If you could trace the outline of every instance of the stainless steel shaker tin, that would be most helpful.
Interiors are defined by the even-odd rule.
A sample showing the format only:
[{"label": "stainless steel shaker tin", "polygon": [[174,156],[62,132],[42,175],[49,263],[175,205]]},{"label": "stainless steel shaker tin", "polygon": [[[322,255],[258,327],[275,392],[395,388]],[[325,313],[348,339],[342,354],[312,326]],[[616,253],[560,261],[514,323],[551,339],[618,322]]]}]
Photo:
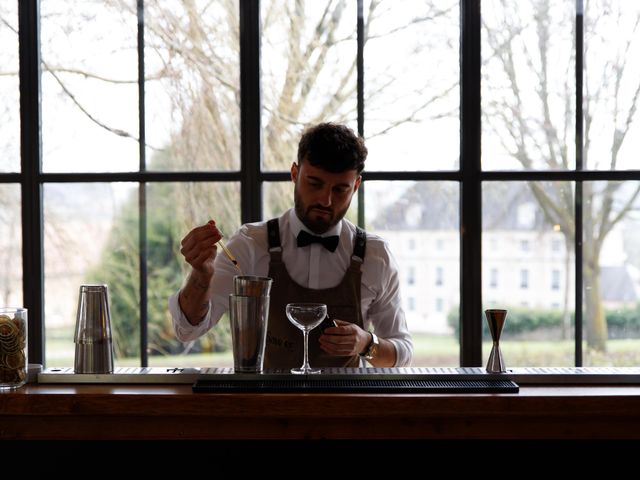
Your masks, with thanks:
[{"label": "stainless steel shaker tin", "polygon": [[75,373],[90,373],[94,374],[105,373],[113,373],[113,350],[107,285],[90,285],[80,285],[74,341],[76,345],[74,367]]}]

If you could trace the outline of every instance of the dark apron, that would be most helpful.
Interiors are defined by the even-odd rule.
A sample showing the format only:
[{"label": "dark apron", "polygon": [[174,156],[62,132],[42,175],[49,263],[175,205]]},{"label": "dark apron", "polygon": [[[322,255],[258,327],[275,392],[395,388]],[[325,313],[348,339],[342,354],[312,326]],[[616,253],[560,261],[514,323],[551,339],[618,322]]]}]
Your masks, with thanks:
[{"label": "dark apron", "polygon": [[[282,251],[277,218],[267,222],[270,255],[269,276],[274,280],[270,295],[270,304],[264,362],[264,368],[285,368],[300,367],[303,362],[303,332],[288,321],[285,311],[286,304],[294,302],[305,302],[326,303],[329,317],[350,322],[364,328],[361,310],[361,266],[364,259],[366,244],[366,233],[357,226],[356,239],[350,264],[342,280],[336,287],[324,289],[312,289],[301,286],[291,278],[282,259]],[[321,334],[319,327],[309,332],[309,362],[311,367],[359,367],[359,355],[347,356],[332,356],[320,349],[319,338]]]}]

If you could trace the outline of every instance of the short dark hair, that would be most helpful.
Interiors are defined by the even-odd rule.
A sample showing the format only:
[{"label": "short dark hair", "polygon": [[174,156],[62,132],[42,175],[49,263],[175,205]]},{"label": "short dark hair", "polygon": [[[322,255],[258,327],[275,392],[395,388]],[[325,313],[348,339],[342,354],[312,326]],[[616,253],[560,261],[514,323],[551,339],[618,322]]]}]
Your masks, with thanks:
[{"label": "short dark hair", "polygon": [[307,161],[312,165],[333,173],[339,173],[350,170],[357,170],[358,174],[362,172],[368,152],[363,139],[356,135],[348,126],[332,123],[320,123],[305,130],[299,142],[297,159],[299,165],[303,161]]}]

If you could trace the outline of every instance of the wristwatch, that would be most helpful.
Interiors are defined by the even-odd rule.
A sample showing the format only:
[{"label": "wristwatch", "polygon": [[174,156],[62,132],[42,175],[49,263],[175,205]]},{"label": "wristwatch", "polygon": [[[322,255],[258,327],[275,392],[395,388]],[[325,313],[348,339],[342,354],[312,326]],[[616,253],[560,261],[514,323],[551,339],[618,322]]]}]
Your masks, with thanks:
[{"label": "wristwatch", "polygon": [[379,344],[379,340],[377,336],[372,332],[368,332],[371,334],[372,338],[366,350],[359,355],[368,360],[374,359],[377,354]]}]

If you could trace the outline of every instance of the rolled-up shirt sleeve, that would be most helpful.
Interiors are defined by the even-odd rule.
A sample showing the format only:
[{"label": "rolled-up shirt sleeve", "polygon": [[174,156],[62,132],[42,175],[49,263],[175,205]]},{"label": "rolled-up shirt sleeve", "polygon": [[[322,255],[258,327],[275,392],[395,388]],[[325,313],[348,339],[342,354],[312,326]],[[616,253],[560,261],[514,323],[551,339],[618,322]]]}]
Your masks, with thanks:
[{"label": "rolled-up shirt sleeve", "polygon": [[178,299],[179,293],[178,291],[169,297],[169,310],[172,317],[172,321],[176,337],[182,342],[188,342],[194,340],[203,335],[211,328],[212,324],[211,317],[211,302],[209,302],[209,308],[203,320],[197,325],[192,325],[187,319],[180,307]]},{"label": "rolled-up shirt sleeve", "polygon": [[407,326],[405,315],[401,305],[400,285],[397,265],[386,243],[380,241],[378,245],[372,244],[372,251],[368,253],[365,262],[371,262],[366,276],[378,280],[377,282],[371,282],[369,286],[364,285],[375,292],[375,297],[369,306],[366,315],[366,322],[372,324],[375,334],[393,343],[396,349],[396,362],[394,366],[398,367],[409,366],[413,357],[413,342]]}]

